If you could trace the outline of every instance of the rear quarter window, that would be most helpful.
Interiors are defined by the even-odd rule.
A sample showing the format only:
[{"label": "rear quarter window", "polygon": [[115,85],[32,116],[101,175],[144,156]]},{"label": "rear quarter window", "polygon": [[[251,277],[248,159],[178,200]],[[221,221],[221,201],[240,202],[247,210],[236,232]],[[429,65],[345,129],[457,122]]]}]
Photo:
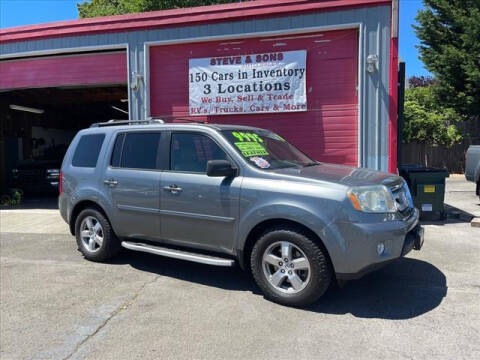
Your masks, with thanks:
[{"label": "rear quarter window", "polygon": [[92,168],[96,167],[97,162],[102,145],[105,138],[105,134],[96,134],[92,135],[83,135],[80,139],[75,150],[72,161],[72,165],[76,167],[88,167]]}]

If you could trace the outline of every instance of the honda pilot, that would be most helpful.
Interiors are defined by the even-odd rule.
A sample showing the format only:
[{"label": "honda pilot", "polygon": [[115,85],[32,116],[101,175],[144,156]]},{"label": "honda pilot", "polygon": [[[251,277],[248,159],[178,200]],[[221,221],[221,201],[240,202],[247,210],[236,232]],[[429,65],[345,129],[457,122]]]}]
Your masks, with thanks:
[{"label": "honda pilot", "polygon": [[184,123],[180,124],[136,121],[121,123],[101,123],[80,131],[73,140],[66,154],[61,168],[59,206],[62,217],[69,225],[71,234],[75,236],[80,251],[87,260],[103,262],[117,255],[122,248],[216,266],[238,266],[250,272],[266,298],[284,305],[304,306],[315,301],[324,294],[332,282],[355,279],[407,254],[412,249],[419,250],[423,243],[423,230],[418,224],[418,210],[414,208],[408,187],[402,178],[393,174],[362,168],[316,162],[280,136],[268,130],[244,126]]}]

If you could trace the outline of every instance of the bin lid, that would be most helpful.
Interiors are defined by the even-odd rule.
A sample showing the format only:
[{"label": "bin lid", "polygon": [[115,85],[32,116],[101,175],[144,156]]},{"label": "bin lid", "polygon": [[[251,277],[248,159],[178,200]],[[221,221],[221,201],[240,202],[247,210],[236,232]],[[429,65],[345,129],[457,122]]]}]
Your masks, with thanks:
[{"label": "bin lid", "polygon": [[446,175],[448,178],[449,174],[447,170],[443,168],[439,168],[427,167],[421,165],[415,164],[405,164],[407,165],[403,165],[399,166],[399,171],[402,173],[433,173],[442,173]]}]

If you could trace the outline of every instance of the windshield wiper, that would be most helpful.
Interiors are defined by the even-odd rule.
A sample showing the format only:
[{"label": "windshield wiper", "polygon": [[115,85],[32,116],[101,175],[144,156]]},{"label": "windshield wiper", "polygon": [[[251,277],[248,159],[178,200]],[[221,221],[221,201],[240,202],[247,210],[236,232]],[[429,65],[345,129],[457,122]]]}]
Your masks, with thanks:
[{"label": "windshield wiper", "polygon": [[320,164],[320,162],[311,162],[309,163],[308,163],[304,165],[303,166],[303,167],[307,167],[314,166]]}]

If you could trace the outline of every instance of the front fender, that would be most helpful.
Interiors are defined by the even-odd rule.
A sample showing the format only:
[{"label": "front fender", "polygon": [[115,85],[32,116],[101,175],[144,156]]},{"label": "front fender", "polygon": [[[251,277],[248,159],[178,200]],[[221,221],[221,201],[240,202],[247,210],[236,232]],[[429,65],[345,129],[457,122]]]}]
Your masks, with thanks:
[{"label": "front fender", "polygon": [[342,213],[341,205],[332,202],[321,211],[307,206],[302,206],[296,204],[281,202],[275,202],[252,208],[245,212],[240,219],[237,246],[237,250],[243,253],[248,236],[251,231],[259,224],[265,221],[282,219],[292,221],[300,224],[308,228],[312,231],[320,238],[328,252],[332,261],[334,267],[339,253],[346,251],[343,237],[335,235],[335,227],[328,226],[333,222],[333,215]]}]

